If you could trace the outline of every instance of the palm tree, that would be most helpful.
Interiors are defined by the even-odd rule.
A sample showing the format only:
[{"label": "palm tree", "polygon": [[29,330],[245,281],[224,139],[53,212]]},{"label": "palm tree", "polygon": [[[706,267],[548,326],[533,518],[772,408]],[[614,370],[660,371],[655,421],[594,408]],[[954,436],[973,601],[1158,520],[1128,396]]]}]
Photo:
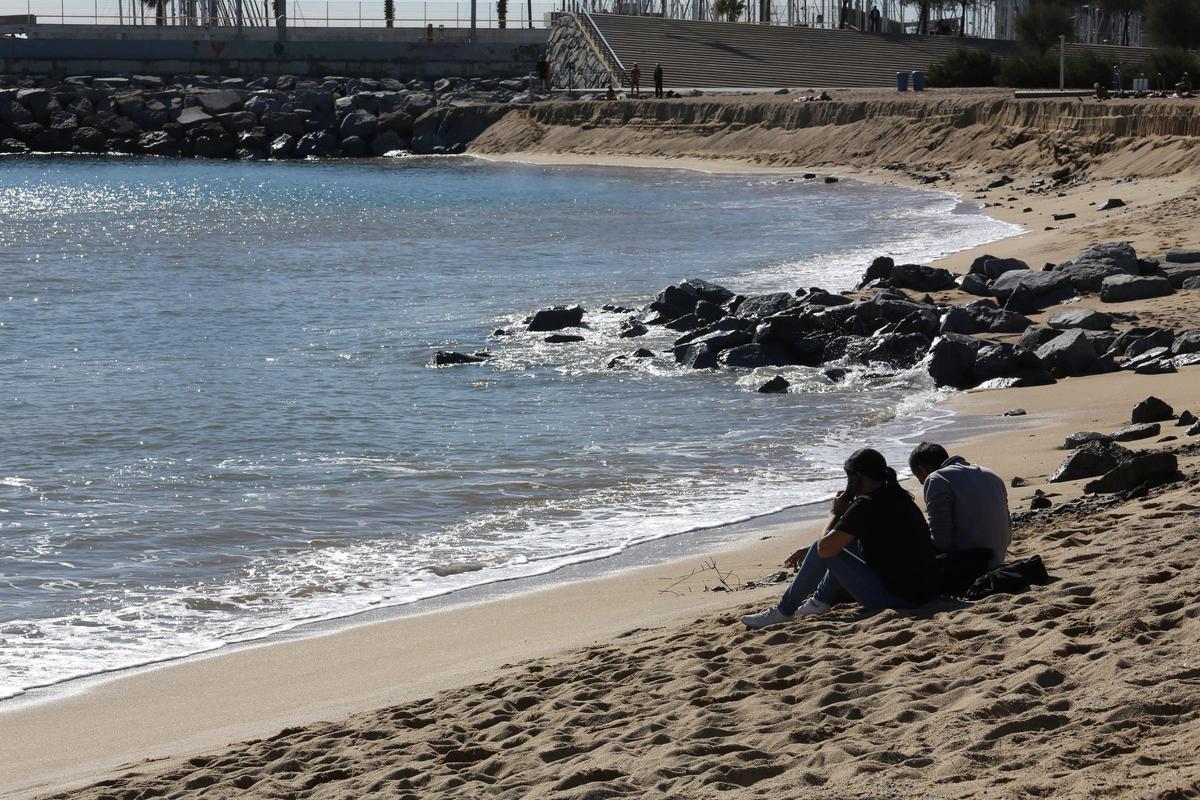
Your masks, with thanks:
[{"label": "palm tree", "polygon": [[507,0],[497,0],[496,5],[498,27],[505,30],[507,22],[507,8],[508,4]]},{"label": "palm tree", "polygon": [[384,0],[384,14],[386,27],[390,28],[394,27],[395,7],[394,0]]},{"label": "palm tree", "polygon": [[166,0],[141,0],[142,4],[146,7],[154,10],[155,16],[155,24],[161,26],[166,25],[166,9],[165,4]]},{"label": "palm tree", "polygon": [[746,4],[745,0],[715,0],[713,7],[713,11],[717,16],[725,19],[730,22],[734,22],[746,11]]}]

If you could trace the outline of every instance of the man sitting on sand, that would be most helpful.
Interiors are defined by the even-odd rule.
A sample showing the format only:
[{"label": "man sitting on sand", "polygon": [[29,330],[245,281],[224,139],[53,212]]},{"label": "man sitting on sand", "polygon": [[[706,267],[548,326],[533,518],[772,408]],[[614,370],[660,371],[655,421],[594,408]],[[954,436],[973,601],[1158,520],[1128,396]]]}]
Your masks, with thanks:
[{"label": "man sitting on sand", "polygon": [[942,567],[944,591],[954,594],[965,590],[976,577],[1003,564],[1011,541],[1011,525],[1006,487],[1003,480],[991,470],[971,464],[959,456],[950,456],[944,447],[936,443],[922,442],[909,455],[909,468],[922,486],[931,537]]},{"label": "man sitting on sand", "polygon": [[896,474],[877,450],[865,449],[856,452],[844,463],[848,487],[833,501],[833,517],[821,539],[807,548],[794,552],[784,564],[798,569],[792,584],[778,604],[740,619],[749,628],[761,628],[789,621],[798,616],[825,614],[843,589],[866,608],[915,608],[938,594],[938,581],[934,550],[926,521],[909,493],[899,486]]}]

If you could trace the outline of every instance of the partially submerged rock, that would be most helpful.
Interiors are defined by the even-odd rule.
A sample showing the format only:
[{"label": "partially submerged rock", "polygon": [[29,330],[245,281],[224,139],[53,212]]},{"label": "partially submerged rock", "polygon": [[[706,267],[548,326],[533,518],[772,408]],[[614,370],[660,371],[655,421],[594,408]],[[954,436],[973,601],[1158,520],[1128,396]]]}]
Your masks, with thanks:
[{"label": "partially submerged rock", "polygon": [[584,313],[584,309],[576,304],[571,306],[557,306],[540,310],[534,314],[527,324],[527,331],[545,332],[558,330],[569,327],[577,327],[581,325]]}]

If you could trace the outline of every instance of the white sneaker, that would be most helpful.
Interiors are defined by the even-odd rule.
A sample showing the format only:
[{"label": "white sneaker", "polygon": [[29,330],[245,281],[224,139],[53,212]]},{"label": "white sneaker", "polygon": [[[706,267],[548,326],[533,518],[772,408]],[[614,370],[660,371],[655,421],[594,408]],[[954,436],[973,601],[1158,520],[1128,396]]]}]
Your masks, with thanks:
[{"label": "white sneaker", "polygon": [[754,629],[759,629],[787,622],[793,618],[782,613],[777,606],[773,606],[755,613],[745,615],[740,618],[743,623],[749,628]]},{"label": "white sneaker", "polygon": [[794,617],[799,617],[823,615],[831,610],[831,605],[818,599],[814,596],[809,597],[795,612]]}]

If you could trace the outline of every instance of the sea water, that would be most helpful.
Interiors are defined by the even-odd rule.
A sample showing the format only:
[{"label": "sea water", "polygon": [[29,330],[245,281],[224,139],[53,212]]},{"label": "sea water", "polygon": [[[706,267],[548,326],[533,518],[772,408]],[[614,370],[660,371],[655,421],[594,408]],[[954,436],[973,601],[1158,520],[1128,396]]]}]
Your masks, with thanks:
[{"label": "sea water", "polygon": [[[675,170],[537,167],[458,158],[417,158],[350,163],[219,163],[146,159],[0,159],[0,696],[78,676],[209,650],[317,619],[342,616],[615,554],[639,542],[751,517],[829,494],[846,452],[864,443],[890,447],[887,420],[911,414],[910,431],[935,396],[921,369],[898,373],[858,369],[838,384],[805,367],[740,373],[685,370],[669,357],[669,330],[633,340],[616,337],[623,314],[599,311],[605,302],[641,306],[666,284],[694,275],[745,292],[851,287],[875,254],[919,261],[1007,235],[1013,230],[940,193],[848,182],[828,185],[781,175],[717,175]],[[578,302],[589,310],[583,343],[552,345],[521,331],[521,319],[541,306]],[[436,349],[494,352],[487,364],[435,369],[428,365]],[[640,345],[668,355],[609,370],[609,359]],[[788,395],[758,395],[754,387],[779,371],[794,383]],[[519,331],[515,337],[488,338],[496,327]]]}]

